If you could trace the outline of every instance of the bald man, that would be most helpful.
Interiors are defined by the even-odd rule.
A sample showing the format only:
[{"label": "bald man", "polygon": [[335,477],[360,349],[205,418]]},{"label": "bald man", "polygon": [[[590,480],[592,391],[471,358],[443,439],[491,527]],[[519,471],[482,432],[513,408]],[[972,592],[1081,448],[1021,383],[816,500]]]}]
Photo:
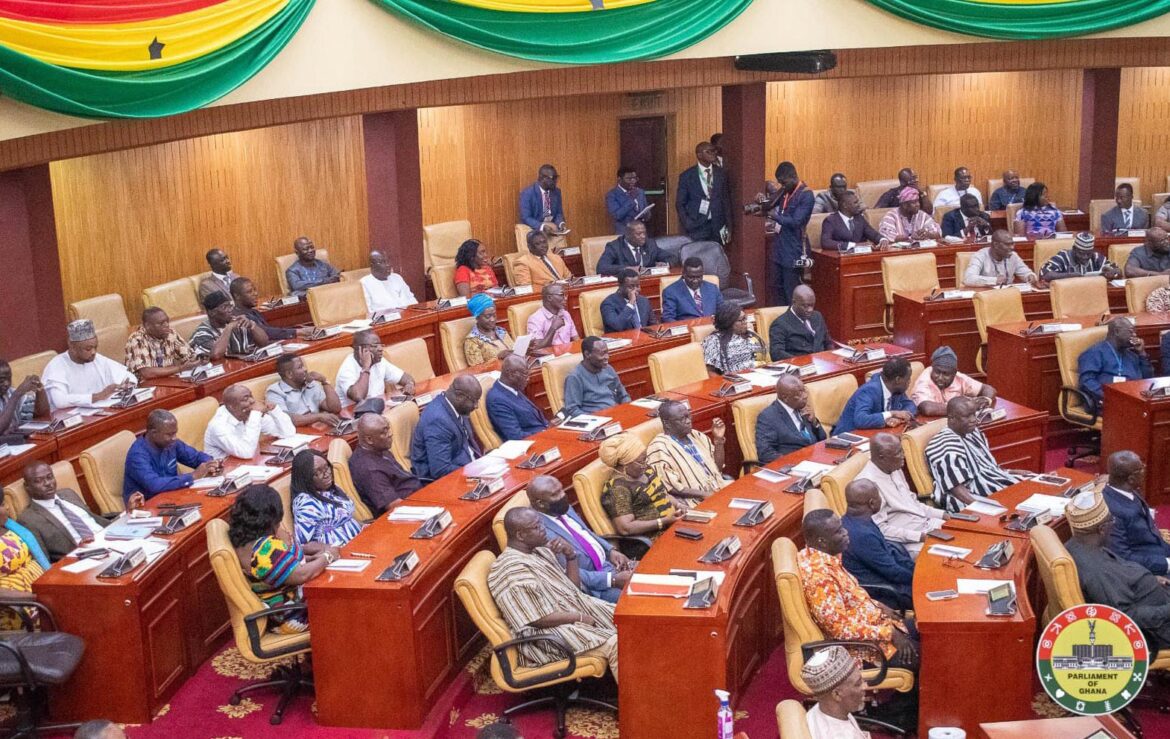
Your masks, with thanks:
[{"label": "bald man", "polygon": [[371,316],[379,312],[399,309],[418,303],[413,293],[402,277],[394,271],[387,256],[382,251],[374,250],[369,253],[370,274],[365,276],[360,280],[368,310]]},{"label": "bald man", "polygon": [[816,302],[815,292],[808,285],[798,285],[793,291],[790,309],[774,319],[769,328],[770,354],[773,362],[832,349],[833,345],[823,314],[815,310]]},{"label": "bald man", "polygon": [[802,380],[797,375],[784,375],[779,378],[776,385],[776,400],[762,411],[757,418],[755,429],[755,437],[758,461],[764,466],[777,458],[825,439],[826,433],[819,421],[808,406],[808,394]]},{"label": "bald man", "polygon": [[882,509],[882,498],[876,485],[871,480],[855,479],[846,486],[847,509],[841,523],[849,534],[849,547],[843,552],[842,561],[846,570],[856,577],[869,594],[880,602],[896,610],[908,610],[913,608],[912,589],[914,561],[902,545],[886,539],[873,517]]},{"label": "bald man", "polygon": [[412,471],[424,481],[435,480],[482,456],[482,449],[472,429],[469,416],[479,403],[482,389],[477,379],[471,374],[461,374],[455,377],[449,388],[425,407],[420,415],[411,444]]},{"label": "bald man", "polygon": [[872,517],[886,539],[902,544],[913,559],[917,558],[929,533],[941,527],[949,514],[940,509],[923,504],[907,482],[904,472],[905,458],[900,438],[892,433],[880,432],[870,440],[870,459],[855,479],[873,481],[881,498],[881,507]]},{"label": "bald man", "polygon": [[1134,325],[1126,317],[1116,317],[1109,322],[1105,339],[1087,348],[1078,356],[1077,363],[1079,387],[1098,410],[1103,399],[1103,386],[1111,383],[1150,378],[1154,375],[1152,365],[1146,353],[1144,342],[1136,333]]},{"label": "bald man", "polygon": [[[220,466],[210,455],[195,449],[178,438],[178,426],[176,417],[168,410],[156,409],[148,415],[145,433],[129,447],[125,461],[122,497],[125,504],[129,505],[133,499],[139,503],[165,491],[183,489],[191,486],[195,480],[218,473]],[[179,463],[193,471],[188,473],[180,473],[178,468]]]},{"label": "bald man", "polygon": [[529,369],[526,359],[511,353],[502,362],[499,380],[488,390],[485,402],[487,414],[496,433],[504,440],[522,440],[547,428],[548,422],[543,413],[525,393],[529,380]]},{"label": "bald man", "polygon": [[1109,547],[1117,556],[1141,565],[1155,575],[1166,576],[1170,573],[1170,545],[1163,540],[1154,518],[1154,512],[1144,499],[1144,487],[1146,466],[1138,455],[1128,449],[1112,453],[1107,461],[1108,481],[1102,494],[1115,522],[1109,540]]},{"label": "bald man", "polygon": [[300,236],[294,242],[293,247],[298,259],[286,269],[286,278],[289,288],[290,294],[304,296],[308,288],[324,284],[334,283],[340,280],[340,272],[327,262],[316,258],[316,250],[314,242],[308,236]]},{"label": "bald man", "polygon": [[222,404],[208,424],[204,438],[204,451],[217,460],[231,456],[249,460],[257,454],[261,435],[283,438],[296,434],[295,426],[287,414],[272,403],[260,403],[255,400],[250,389],[236,383],[223,391]]},{"label": "bald man", "polygon": [[418,477],[404,469],[391,453],[393,437],[389,422],[385,417],[377,413],[365,413],[357,421],[357,445],[348,462],[350,473],[359,496],[375,515],[385,512],[391,504],[416,492],[422,485]]}]

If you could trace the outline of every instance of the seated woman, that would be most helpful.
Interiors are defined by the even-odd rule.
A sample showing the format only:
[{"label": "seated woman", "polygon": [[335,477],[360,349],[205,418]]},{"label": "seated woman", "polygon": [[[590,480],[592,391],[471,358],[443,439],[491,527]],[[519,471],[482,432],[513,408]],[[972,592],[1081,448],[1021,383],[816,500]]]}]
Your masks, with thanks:
[{"label": "seated woman", "polygon": [[[314,542],[303,546],[296,543],[281,524],[284,512],[279,494],[268,485],[250,485],[239,494],[230,512],[229,538],[254,594],[269,608],[301,602],[300,586],[319,574],[340,556],[337,548]],[[268,631],[284,634],[302,633],[308,628],[306,614],[302,612],[272,615],[268,620]]]},{"label": "seated woman", "polygon": [[672,505],[672,501],[660,480],[646,462],[646,446],[632,433],[621,433],[602,441],[599,451],[600,460],[616,472],[603,486],[601,502],[618,533],[627,536],[646,536],[653,539],[682,516]]},{"label": "seated woman", "polygon": [[726,374],[753,368],[767,356],[763,342],[758,335],[748,329],[746,315],[738,305],[731,301],[724,301],[715,312],[714,319],[715,331],[703,339],[702,346],[705,363],[711,371]]},{"label": "seated woman", "polygon": [[1023,235],[1035,238],[1045,238],[1053,236],[1056,232],[1066,230],[1062,214],[1058,207],[1049,201],[1047,188],[1042,182],[1035,182],[1027,187],[1022,206],[1016,215],[1013,227],[1015,235]]},{"label": "seated woman", "polygon": [[467,304],[469,310],[476,320],[475,324],[464,341],[463,348],[468,366],[473,366],[497,359],[502,359],[509,355],[514,342],[506,330],[498,325],[494,301],[490,296],[481,293],[472,297]]},{"label": "seated woman", "polygon": [[[35,601],[32,591],[32,583],[43,574],[44,570],[33,553],[18,534],[13,531],[0,529],[0,599],[14,601]],[[5,608],[0,611],[0,629],[11,631],[22,629],[22,619],[13,609]]]},{"label": "seated woman", "polygon": [[498,286],[498,281],[491,263],[490,256],[486,247],[476,239],[469,239],[461,245],[455,257],[456,268],[454,278],[455,286],[459,296],[465,297]]},{"label": "seated woman", "polygon": [[354,505],[350,498],[334,484],[332,468],[323,453],[313,450],[303,450],[294,457],[291,472],[292,505],[296,540],[298,544],[304,545],[314,542],[340,547],[347,543],[363,529],[363,524],[354,518]]}]

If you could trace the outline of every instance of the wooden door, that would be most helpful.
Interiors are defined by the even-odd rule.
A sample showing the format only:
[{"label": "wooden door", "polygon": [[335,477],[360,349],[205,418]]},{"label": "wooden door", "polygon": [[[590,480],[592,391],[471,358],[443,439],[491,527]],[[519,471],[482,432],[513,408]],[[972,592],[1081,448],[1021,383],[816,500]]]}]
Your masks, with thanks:
[{"label": "wooden door", "polygon": [[651,236],[658,237],[667,234],[667,217],[668,199],[666,119],[663,115],[654,117],[621,119],[620,124],[620,165],[634,168],[638,173],[640,187],[644,189],[648,204],[655,204],[647,227]]}]

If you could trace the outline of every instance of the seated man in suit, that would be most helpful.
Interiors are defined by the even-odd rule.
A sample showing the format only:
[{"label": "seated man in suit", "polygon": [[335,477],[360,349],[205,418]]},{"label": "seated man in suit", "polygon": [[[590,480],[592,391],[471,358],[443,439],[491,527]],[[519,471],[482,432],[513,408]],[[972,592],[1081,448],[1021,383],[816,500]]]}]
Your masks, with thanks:
[{"label": "seated man in suit", "polygon": [[571,507],[562,485],[556,478],[548,475],[536,476],[528,485],[527,492],[531,507],[539,513],[549,538],[561,538],[576,552],[582,589],[589,595],[615,604],[637,565],[608,542],[595,534]]},{"label": "seated man in suit", "polygon": [[766,465],[775,459],[825,439],[827,434],[819,421],[808,407],[808,394],[801,379],[795,375],[788,374],[780,376],[776,385],[776,400],[762,411],[756,419],[755,436],[758,461],[761,465]]},{"label": "seated man in suit", "polygon": [[886,539],[873,517],[882,509],[882,500],[877,487],[871,480],[854,479],[845,488],[847,507],[842,523],[849,536],[849,544],[842,554],[844,568],[857,579],[873,598],[896,610],[913,609],[912,586],[915,563],[903,545]]},{"label": "seated man in suit", "polygon": [[383,514],[395,501],[408,497],[423,485],[418,477],[401,466],[391,452],[393,437],[388,419],[379,412],[369,412],[361,415],[356,424],[357,445],[348,461],[349,470],[356,490],[362,500],[376,516]]},{"label": "seated man in suit", "polygon": [[534,289],[539,289],[550,283],[573,279],[573,274],[559,255],[550,251],[548,236],[540,231],[530,231],[526,237],[529,252],[514,260],[513,267],[517,285],[533,285]]},{"label": "seated man in suit", "polygon": [[1119,557],[1141,565],[1155,575],[1164,576],[1170,575],[1170,545],[1163,539],[1154,519],[1154,512],[1145,500],[1143,492],[1146,467],[1138,455],[1131,451],[1123,450],[1110,455],[1107,462],[1108,483],[1101,492],[1115,522],[1108,544],[1109,549]]},{"label": "seated man in suit", "polygon": [[1116,206],[1107,211],[1101,216],[1100,225],[1100,231],[1105,234],[1126,231],[1130,229],[1145,229],[1150,225],[1148,213],[1141,207],[1134,205],[1133,187],[1128,183],[1122,183],[1115,189],[1115,198]]},{"label": "seated man in suit", "polygon": [[855,392],[846,404],[832,433],[838,434],[859,429],[888,427],[892,428],[910,422],[918,412],[915,404],[906,394],[910,384],[912,369],[909,361],[902,356],[887,359],[881,370]]},{"label": "seated man in suit", "polygon": [[682,228],[693,241],[711,241],[724,244],[730,241],[730,220],[732,213],[729,185],[726,173],[717,163],[717,150],[710,142],[701,142],[696,147],[695,151],[698,162],[696,166],[686,169],[679,175],[676,196],[676,208]]},{"label": "seated man in suit", "polygon": [[211,270],[211,274],[204,277],[200,282],[198,288],[198,297],[200,304],[209,293],[218,291],[229,295],[231,283],[240,276],[232,270],[232,263],[229,255],[220,248],[213,248],[206,253],[205,258]]},{"label": "seated man in suit", "polygon": [[108,525],[107,521],[90,512],[78,493],[70,489],[59,490],[51,467],[43,461],[35,461],[25,467],[23,475],[25,487],[31,502],[17,519],[18,523],[26,528],[34,535],[42,550],[55,562],[85,542],[93,539],[95,535]]},{"label": "seated man in suit", "polygon": [[496,433],[504,440],[522,440],[547,428],[548,424],[543,412],[527,397],[525,391],[529,381],[529,368],[525,358],[512,354],[502,361],[499,378],[488,391],[485,403],[487,415]]},{"label": "seated man in suit", "polygon": [[859,243],[870,243],[880,246],[888,243],[877,230],[872,227],[863,215],[863,209],[859,196],[852,192],[846,192],[841,196],[838,209],[823,220],[820,241],[820,247],[824,250],[846,250]]},{"label": "seated man in suit", "polygon": [[1095,237],[1090,232],[1080,232],[1075,236],[1073,248],[1060,251],[1047,261],[1040,270],[1040,276],[1045,282],[1094,274],[1099,274],[1110,280],[1120,277],[1120,269],[1095,250]]},{"label": "seated man in suit", "polygon": [[1116,317],[1109,322],[1105,339],[1082,352],[1077,361],[1080,390],[1099,408],[1103,400],[1103,385],[1132,380],[1147,379],[1153,376],[1152,366],[1146,354],[1143,340],[1137,336],[1134,325],[1125,317]]},{"label": "seated man in suit", "polygon": [[589,336],[582,341],[582,362],[569,373],[565,380],[563,413],[568,417],[584,414],[591,414],[631,400],[617,373],[609,363],[607,343],[599,337]]},{"label": "seated man in suit", "polygon": [[631,268],[638,270],[655,266],[669,266],[671,259],[669,254],[659,248],[654,240],[647,237],[647,229],[645,224],[639,221],[630,221],[625,227],[620,237],[607,243],[597,265],[597,274],[615,276],[624,269]]},{"label": "seated man in suit", "polygon": [[990,497],[1004,488],[1018,482],[1017,478],[1001,468],[992,453],[986,436],[979,427],[974,399],[961,396],[950,399],[947,405],[947,426],[934,435],[924,450],[925,461],[934,480],[933,498],[936,505],[950,512],[956,512],[980,497]]},{"label": "seated man in suit", "polygon": [[873,481],[881,498],[881,507],[872,517],[884,537],[903,546],[912,558],[917,558],[929,532],[941,528],[948,515],[945,511],[923,504],[908,483],[904,472],[905,458],[900,438],[890,432],[880,432],[872,437],[870,447],[871,458],[855,479]]},{"label": "seated man in suit", "polygon": [[800,285],[793,292],[790,308],[772,321],[769,330],[770,355],[773,362],[832,349],[834,343],[828,333],[826,322],[822,314],[815,310],[816,296],[812,288],[806,285]]},{"label": "seated man in suit", "polygon": [[719,288],[703,279],[705,271],[702,261],[699,257],[692,256],[683,261],[682,278],[662,289],[662,322],[667,322],[712,316],[723,301],[723,297]]},{"label": "seated man in suit", "polygon": [[963,396],[975,399],[978,408],[988,408],[995,404],[996,392],[992,386],[979,382],[957,370],[957,354],[948,346],[940,346],[931,354],[931,366],[919,375],[910,393],[911,400],[916,404],[918,413],[924,416],[942,416],[946,414],[946,404],[952,397]]},{"label": "seated man in suit", "polygon": [[637,329],[656,324],[657,320],[647,298],[640,294],[640,279],[635,269],[625,268],[618,274],[618,289],[602,301],[600,308],[604,330],[608,333]]},{"label": "seated man in suit", "polygon": [[[638,178],[636,171],[632,168],[622,165],[617,172],[617,184],[605,195],[605,204],[610,217],[614,225],[614,234],[620,235],[624,232],[629,222],[635,219],[647,206],[647,202],[644,191],[637,186]],[[650,214],[647,213],[637,220],[644,223],[650,220]]]},{"label": "seated man in suit", "polygon": [[129,388],[137,384],[137,378],[121,364],[98,353],[98,337],[93,322],[88,319],[79,319],[69,323],[66,328],[68,341],[67,350],[50,360],[43,371],[41,379],[50,404],[53,410],[69,407],[89,407],[95,403],[109,398],[117,391]]},{"label": "seated man in suit", "polygon": [[[198,451],[178,438],[178,426],[176,417],[167,410],[155,409],[148,415],[145,433],[130,446],[125,459],[122,498],[128,508],[134,497],[140,503],[162,492],[188,488],[198,479],[221,472],[221,465],[208,454]],[[193,471],[188,473],[180,473],[178,468],[179,463]]]},{"label": "seated man in suit", "polygon": [[977,198],[970,194],[964,194],[959,200],[959,207],[946,213],[943,217],[942,224],[942,233],[944,237],[948,236],[960,238],[985,236],[991,233],[991,215],[983,211]]},{"label": "seated man in suit", "polygon": [[801,677],[816,699],[816,705],[807,711],[806,720],[811,739],[869,739],[869,732],[863,732],[852,714],[865,709],[865,685],[860,668],[854,656],[841,646],[831,646],[814,652],[801,668]]},{"label": "seated man in suit", "polygon": [[835,173],[831,175],[828,189],[816,194],[814,201],[813,213],[837,213],[841,208],[841,201],[847,193],[856,193],[849,189],[846,176],[842,173]]},{"label": "seated man in suit", "polygon": [[521,191],[519,199],[519,209],[520,221],[530,227],[533,232],[543,233],[551,240],[555,240],[554,246],[559,249],[567,245],[563,233],[568,230],[564,217],[562,193],[557,184],[560,175],[552,164],[544,164],[539,168],[537,182]]},{"label": "seated man in suit", "polygon": [[308,288],[324,284],[340,282],[340,272],[326,261],[317,259],[315,245],[313,241],[306,236],[300,236],[294,242],[293,247],[298,259],[286,269],[286,280],[289,286],[290,294],[304,296]]},{"label": "seated man in suit", "polygon": [[206,428],[204,438],[204,449],[212,458],[221,459],[231,456],[243,459],[251,459],[258,451],[261,436],[287,437],[296,433],[295,425],[285,411],[271,403],[256,401],[248,387],[236,384],[225,389],[222,395],[222,402]]},{"label": "seated man in suit", "polygon": [[474,375],[460,374],[453,381],[447,390],[436,397],[422,410],[412,439],[411,450],[412,472],[425,482],[435,480],[482,456],[482,449],[472,429],[469,414],[476,408],[483,390]]}]

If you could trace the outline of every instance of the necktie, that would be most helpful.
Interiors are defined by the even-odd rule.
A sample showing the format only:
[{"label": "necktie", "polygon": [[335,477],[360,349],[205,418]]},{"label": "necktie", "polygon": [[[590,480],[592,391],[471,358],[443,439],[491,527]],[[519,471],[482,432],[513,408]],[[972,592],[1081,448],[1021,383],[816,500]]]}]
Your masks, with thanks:
[{"label": "necktie", "polygon": [[560,275],[554,267],[550,260],[546,256],[542,256],[541,259],[544,264],[549,271],[555,279],[560,279]]},{"label": "necktie", "polygon": [[550,195],[548,191],[541,189],[543,206],[544,216],[546,217],[551,216],[551,208]]},{"label": "necktie", "polygon": [[885,410],[888,412],[893,410],[893,399],[892,394],[886,402]]},{"label": "necktie", "polygon": [[64,504],[62,500],[58,498],[55,502],[58,509],[63,515],[70,525],[75,531],[77,535],[75,543],[79,544],[84,539],[90,538],[91,529],[84,520]]},{"label": "necktie", "polygon": [[704,182],[705,188],[709,194],[710,193],[712,182],[712,170],[708,167],[703,169],[704,177]]},{"label": "necktie", "polygon": [[642,253],[640,248],[638,247],[631,246],[632,253],[634,258],[634,266],[640,268],[642,265]]},{"label": "necktie", "polygon": [[636,304],[631,305],[634,315],[634,325],[635,329],[640,329],[642,324],[641,323],[640,312]]},{"label": "necktie", "polygon": [[1124,210],[1123,213],[1123,222],[1124,228],[1128,230],[1132,224],[1132,210]]},{"label": "necktie", "polygon": [[559,517],[560,523],[570,534],[576,541],[581,549],[586,553],[593,564],[596,571],[603,571],[603,564],[595,549],[582,535],[578,533],[575,527],[569,524],[567,514]]},{"label": "necktie", "polygon": [[701,290],[695,290],[693,296],[694,302],[699,313],[702,314],[703,310],[703,305],[701,295]]},{"label": "necktie", "polygon": [[477,459],[480,455],[479,449],[477,444],[467,416],[460,416],[460,424],[463,430],[465,444],[472,460]]},{"label": "necktie", "polygon": [[812,334],[815,338],[815,331],[811,325],[810,321],[806,319],[805,318],[804,323],[811,335]]}]

